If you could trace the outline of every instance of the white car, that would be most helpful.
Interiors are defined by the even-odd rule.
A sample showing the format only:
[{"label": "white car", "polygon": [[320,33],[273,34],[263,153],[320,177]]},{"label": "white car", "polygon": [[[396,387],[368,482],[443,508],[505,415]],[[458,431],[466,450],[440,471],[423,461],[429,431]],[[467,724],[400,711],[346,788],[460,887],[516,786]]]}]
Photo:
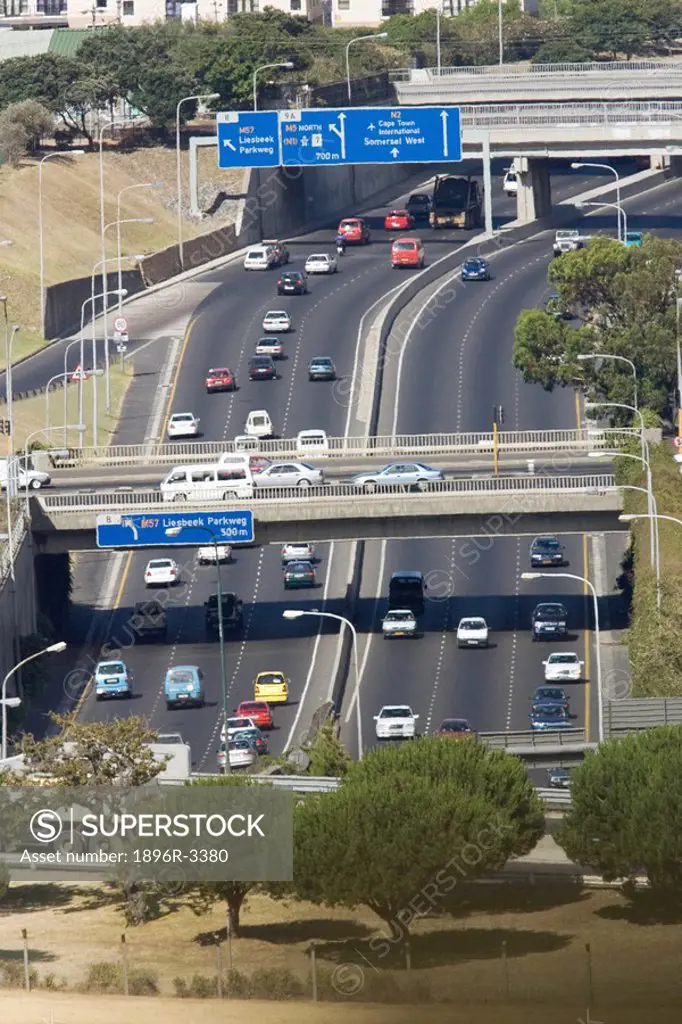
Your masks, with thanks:
[{"label": "white car", "polygon": [[255,350],[255,355],[267,355],[274,359],[281,359],[283,355],[283,346],[281,341],[275,337],[263,337],[256,343]]},{"label": "white car", "polygon": [[470,647],[488,647],[489,641],[489,629],[485,620],[480,617],[461,618],[457,628],[457,643],[459,648]]},{"label": "white car", "polygon": [[510,167],[505,174],[503,182],[503,190],[507,196],[516,196],[518,193],[518,177],[517,172]]},{"label": "white car", "polygon": [[[236,769],[250,767],[257,761],[259,756],[254,747],[245,739],[239,739],[234,741],[229,741],[228,747],[229,765],[230,769]],[[220,746],[217,757],[217,763],[220,770],[225,770],[225,744],[223,741]]]},{"label": "white car", "polygon": [[549,682],[572,681],[579,682],[582,678],[583,663],[575,652],[557,652],[550,655],[543,663],[545,674],[545,680]]},{"label": "white car", "polygon": [[296,441],[296,451],[300,453],[309,453],[313,458],[314,456],[328,453],[329,449],[329,443],[327,435],[325,431],[320,429],[311,429],[301,431],[297,434]]},{"label": "white car", "polygon": [[416,734],[416,722],[419,717],[409,706],[401,705],[384,705],[378,715],[374,716],[377,739],[406,738],[414,738]]},{"label": "white car", "polygon": [[178,565],[173,559],[167,558],[161,559],[152,559],[147,564],[144,575],[145,585],[147,588],[157,586],[172,586],[179,582],[180,576],[180,570]]},{"label": "white car", "polygon": [[312,254],[307,259],[305,265],[305,272],[312,274],[328,274],[337,272],[338,268],[336,257],[328,254]]},{"label": "white car", "polygon": [[253,479],[257,488],[265,488],[274,487],[306,489],[312,486],[320,486],[324,484],[324,476],[323,471],[312,466],[298,462],[275,462],[268,466]]},{"label": "white car", "polygon": [[265,315],[262,322],[262,329],[267,332],[285,333],[290,331],[292,327],[292,323],[291,318],[287,312],[279,310],[270,310]]},{"label": "white car", "polygon": [[232,549],[230,545],[217,545],[217,552],[215,544],[199,547],[197,551],[197,561],[199,565],[216,564],[216,554],[218,563],[227,562],[231,561]]},{"label": "white car", "polygon": [[[228,738],[245,729],[258,728],[252,719],[242,716],[230,717],[227,720],[227,734]],[[221,728],[221,740],[225,741],[225,723]]]},{"label": "white car", "polygon": [[[272,421],[266,410],[255,410],[248,414],[245,425],[245,435],[250,438],[259,439],[271,438],[274,432]],[[236,447],[238,439],[235,439],[235,447]]]},{"label": "white car", "polygon": [[393,609],[388,611],[385,617],[382,621],[382,632],[385,639],[393,637],[414,637],[416,634],[417,624],[415,615],[411,610],[403,609]]},{"label": "white car", "polygon": [[198,432],[198,428],[200,420],[191,413],[176,413],[171,416],[168,425],[168,438],[175,438],[195,437]]},{"label": "white car", "polygon": [[276,263],[274,251],[270,246],[254,246],[246,254],[243,265],[245,270],[267,270]]},{"label": "white car", "polygon": [[305,542],[292,542],[283,545],[281,549],[281,560],[283,565],[287,565],[289,562],[306,561],[313,563],[315,560],[315,548],[313,544]]},{"label": "white car", "polygon": [[[51,477],[49,473],[31,468],[12,461],[12,472],[13,482],[20,491],[28,488],[34,490],[50,485]],[[9,470],[10,460],[3,458],[0,462],[0,489],[6,489]]]}]

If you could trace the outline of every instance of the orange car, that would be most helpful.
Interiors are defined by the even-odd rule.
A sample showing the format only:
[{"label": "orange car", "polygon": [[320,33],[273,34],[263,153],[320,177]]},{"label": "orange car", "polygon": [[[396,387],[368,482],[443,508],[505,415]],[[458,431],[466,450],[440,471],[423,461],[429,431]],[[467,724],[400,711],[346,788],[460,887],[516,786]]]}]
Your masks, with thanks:
[{"label": "orange car", "polygon": [[211,393],[225,391],[232,391],[236,390],[236,382],[234,373],[229,368],[213,368],[209,370],[205,380],[205,385],[207,393]]},{"label": "orange car", "polygon": [[242,701],[233,713],[238,717],[250,718],[256,726],[262,729],[273,729],[274,725],[272,713],[270,708],[267,702],[257,701]]},{"label": "orange car", "polygon": [[365,220],[361,217],[343,218],[338,225],[337,233],[344,236],[347,243],[369,244],[370,240],[370,232]]},{"label": "orange car", "polygon": [[413,220],[407,210],[402,209],[398,210],[391,210],[384,219],[384,227],[386,231],[395,230],[410,230],[413,226]]},{"label": "orange car", "polygon": [[393,268],[408,267],[423,268],[425,264],[425,251],[421,239],[412,237],[401,237],[394,241],[391,248],[391,264]]}]

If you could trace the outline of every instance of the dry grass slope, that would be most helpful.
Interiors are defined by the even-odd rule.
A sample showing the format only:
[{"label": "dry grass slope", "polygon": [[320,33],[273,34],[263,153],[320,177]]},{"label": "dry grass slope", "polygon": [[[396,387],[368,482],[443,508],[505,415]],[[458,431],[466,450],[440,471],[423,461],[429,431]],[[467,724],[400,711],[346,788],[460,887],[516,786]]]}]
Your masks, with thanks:
[{"label": "dry grass slope", "polygon": [[[99,158],[94,152],[79,157],[66,154],[53,157],[43,165],[43,220],[45,243],[45,273],[47,285],[90,274],[100,257]],[[39,346],[38,163],[27,160],[19,169],[0,167],[0,241],[9,240],[14,244],[0,247],[0,292],[8,296],[9,321],[21,324],[22,332],[14,342],[14,360]],[[164,185],[153,189],[133,189],[122,196],[121,217],[127,219],[154,217],[154,224],[129,224],[122,226],[122,247],[124,254],[150,253],[174,243],[177,237],[175,150],[156,146],[131,152],[106,151],[105,158],[106,223],[115,222],[118,191],[130,185],[160,181]],[[215,149],[208,147],[199,150],[199,181],[212,196],[221,191],[234,197],[242,193],[243,172],[221,172],[217,170]],[[185,234],[187,238],[206,232],[226,221],[219,212],[214,219],[194,220],[186,217]],[[182,153],[185,207],[188,201],[188,154]],[[109,230],[107,256],[116,256],[116,230]]]}]

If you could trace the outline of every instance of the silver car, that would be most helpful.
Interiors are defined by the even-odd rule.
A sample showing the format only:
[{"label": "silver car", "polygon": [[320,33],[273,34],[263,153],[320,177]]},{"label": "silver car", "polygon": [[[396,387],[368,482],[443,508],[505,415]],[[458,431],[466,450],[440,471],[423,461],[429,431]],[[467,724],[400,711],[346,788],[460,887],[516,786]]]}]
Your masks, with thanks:
[{"label": "silver car", "polygon": [[290,542],[283,545],[281,549],[281,557],[283,566],[294,561],[310,561],[312,564],[315,560],[315,548],[313,544],[306,542]]},{"label": "silver car", "polygon": [[271,310],[265,313],[262,323],[262,327],[265,332],[290,332],[292,325],[291,317],[286,311],[276,310]]},{"label": "silver car", "polygon": [[314,486],[321,486],[324,482],[324,476],[322,471],[311,466],[300,462],[275,462],[268,466],[254,478],[254,483],[257,488],[265,488],[272,487],[305,489]]},{"label": "silver car", "polygon": [[282,357],[283,353],[283,346],[281,340],[276,337],[263,337],[256,343],[255,352],[256,355],[267,355],[274,359],[278,359]]},{"label": "silver car", "polygon": [[425,464],[412,462],[392,463],[378,471],[361,473],[352,478],[352,484],[367,491],[372,491],[381,486],[400,486],[422,490],[427,490],[431,483],[444,480],[443,472]]}]

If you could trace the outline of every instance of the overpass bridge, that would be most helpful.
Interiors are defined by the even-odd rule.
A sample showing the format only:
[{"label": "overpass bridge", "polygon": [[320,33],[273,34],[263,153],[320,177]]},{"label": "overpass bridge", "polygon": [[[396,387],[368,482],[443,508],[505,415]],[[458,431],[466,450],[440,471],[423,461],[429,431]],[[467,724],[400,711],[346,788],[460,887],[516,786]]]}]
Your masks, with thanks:
[{"label": "overpass bridge", "polygon": [[164,512],[194,514],[222,507],[232,510],[253,509],[257,544],[298,540],[317,541],[454,536],[470,537],[535,535],[545,533],[614,532],[629,529],[618,520],[622,509],[622,493],[611,474],[542,476],[452,479],[431,483],[427,491],[409,491],[393,485],[368,493],[348,484],[309,488],[304,495],[294,489],[265,489],[250,500],[177,501],[165,502],[158,490],[138,490],[47,493],[28,498],[31,528],[39,550],[49,553],[94,548],[97,519],[101,522],[119,522],[121,517],[134,512],[163,516]]},{"label": "overpass bridge", "polygon": [[590,101],[625,102],[636,100],[658,100],[678,98],[681,94],[682,80],[682,61],[628,61],[624,62],[593,62],[577,64],[468,66],[415,69],[391,72],[390,76],[399,106],[454,104],[476,104]]}]

